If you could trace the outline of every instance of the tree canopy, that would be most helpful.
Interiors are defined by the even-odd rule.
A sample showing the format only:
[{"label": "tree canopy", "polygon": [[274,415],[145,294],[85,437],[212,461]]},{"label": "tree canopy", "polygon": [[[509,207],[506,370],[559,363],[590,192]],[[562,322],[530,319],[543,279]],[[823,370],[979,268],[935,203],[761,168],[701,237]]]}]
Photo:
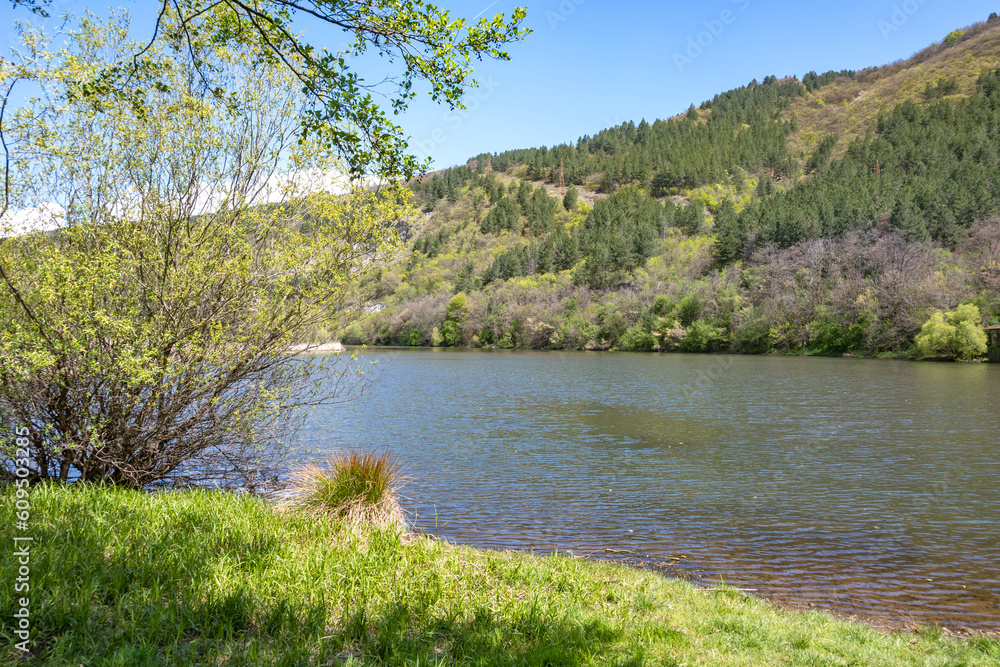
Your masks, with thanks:
[{"label": "tree canopy", "polygon": [[[507,24],[500,18],[469,26],[422,2],[207,3],[172,1],[162,3],[153,39],[140,43],[129,39],[129,16],[120,10],[104,21],[86,13],[55,39],[26,22],[17,27],[23,44],[0,68],[4,94],[0,125],[5,161],[3,209],[0,213],[0,428],[8,435],[28,427],[30,448],[19,449],[4,435],[1,468],[9,476],[24,470],[32,480],[95,481],[138,487],[167,482],[223,482],[253,487],[275,472],[304,406],[337,400],[364,375],[363,368],[343,359],[293,356],[288,348],[317,328],[341,326],[364,305],[366,280],[395,249],[411,210],[397,178],[415,168],[401,132],[373,102],[372,89],[349,69],[346,57],[315,49],[291,33],[292,20],[302,11],[352,32],[355,55],[371,49],[403,61],[392,106],[404,107],[418,78],[430,82],[433,96],[454,106],[471,83],[469,61],[478,56],[507,57],[498,46],[521,35],[520,12]],[[16,106],[11,93],[19,82],[31,82],[39,92]],[[50,6],[43,0],[16,0],[14,4],[43,15]]]},{"label": "tree canopy", "polygon": [[[160,42],[191,55],[194,70],[206,87],[223,96],[228,89],[223,73],[215,70],[211,61],[199,55],[199,43],[207,38],[215,47],[246,49],[258,64],[281,67],[295,78],[310,103],[302,108],[301,132],[339,150],[353,176],[376,173],[384,177],[409,177],[421,166],[408,151],[405,134],[375,99],[382,95],[394,115],[404,110],[418,92],[420,82],[428,86],[432,98],[453,108],[462,106],[463,95],[476,84],[471,63],[484,57],[509,60],[505,46],[529,34],[522,24],[526,11],[517,7],[509,19],[502,14],[469,22],[422,0],[377,0],[373,2],[326,0],[160,0],[155,28],[148,43],[89,73],[76,92],[97,105],[108,104],[108,97],[142,108],[151,89],[170,84],[160,76],[164,65],[152,57],[154,44]],[[348,46],[339,50],[326,49],[307,40],[298,30],[299,22],[310,22],[348,34]],[[367,78],[353,67],[351,59],[366,54],[377,54],[392,68]],[[47,17],[53,0],[11,0],[14,6]]]}]

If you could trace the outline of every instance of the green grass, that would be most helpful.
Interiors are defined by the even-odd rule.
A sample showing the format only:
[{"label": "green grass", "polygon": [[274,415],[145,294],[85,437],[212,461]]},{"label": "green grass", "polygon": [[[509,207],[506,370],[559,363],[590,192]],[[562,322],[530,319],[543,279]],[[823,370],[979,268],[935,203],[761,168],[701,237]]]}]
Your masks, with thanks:
[{"label": "green grass", "polygon": [[[450,665],[1000,665],[1000,643],[991,639],[953,640],[934,632],[886,633],[819,613],[792,613],[734,590],[710,591],[648,572],[572,558],[478,551],[422,538],[401,538],[398,532],[373,530],[362,537],[305,513],[283,512],[256,498],[201,491],[152,494],[82,487],[38,488],[31,493],[31,614],[34,652],[29,664],[78,665],[303,665],[307,664]],[[4,639],[0,661],[10,665],[20,658],[11,641],[16,559],[0,559],[0,607]],[[14,527],[13,493],[6,493],[0,525]],[[6,528],[5,546],[12,544],[12,528]]]},{"label": "green grass", "polygon": [[386,528],[396,526],[405,530],[405,524],[398,501],[400,464],[388,452],[378,453],[349,450],[330,454],[323,463],[308,463],[293,471],[291,476],[293,487],[292,507],[323,517],[341,520],[354,527],[374,525]]}]

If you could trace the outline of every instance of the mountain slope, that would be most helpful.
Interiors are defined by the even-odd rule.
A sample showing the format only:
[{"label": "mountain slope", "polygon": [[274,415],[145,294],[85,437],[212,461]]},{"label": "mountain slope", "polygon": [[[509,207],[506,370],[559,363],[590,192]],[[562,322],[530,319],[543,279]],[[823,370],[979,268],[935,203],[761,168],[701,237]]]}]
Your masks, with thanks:
[{"label": "mountain slope", "polygon": [[993,69],[1000,64],[1000,20],[967,27],[950,43],[944,40],[928,47],[908,59],[858,72],[853,79],[840,78],[794,101],[785,112],[786,118],[797,117],[799,130],[790,137],[792,152],[811,152],[823,136],[835,134],[843,139],[836,157],[841,156],[849,141],[861,136],[876,123],[879,115],[888,112],[908,99],[923,103],[930,101],[925,94],[928,85],[936,87],[942,82],[953,81],[956,89],[947,95],[947,99],[960,99],[974,95],[979,75],[985,70]]},{"label": "mountain slope", "polygon": [[1000,69],[1000,20],[960,30],[904,62],[856,72],[809,73],[803,79],[770,77],[724,93],[667,121],[627,123],[565,145],[479,155],[464,166],[430,175],[410,185],[425,215],[400,263],[386,267],[370,291],[387,308],[345,331],[344,342],[407,345],[455,345],[581,349],[907,354],[932,312],[974,303],[979,325],[1000,322]]}]

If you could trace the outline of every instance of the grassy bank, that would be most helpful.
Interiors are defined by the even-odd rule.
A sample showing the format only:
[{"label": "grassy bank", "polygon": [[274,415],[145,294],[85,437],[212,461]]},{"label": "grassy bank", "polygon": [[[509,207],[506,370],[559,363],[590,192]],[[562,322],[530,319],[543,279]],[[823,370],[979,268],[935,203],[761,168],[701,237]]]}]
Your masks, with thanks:
[{"label": "grassy bank", "polygon": [[[33,489],[28,530],[15,534],[33,536],[30,561],[31,664],[113,665],[208,664],[242,665],[303,664],[426,665],[436,664],[667,665],[993,665],[1000,664],[1000,642],[988,639],[953,640],[931,630],[916,634],[886,633],[819,613],[792,613],[733,590],[709,591],[647,572],[567,557],[546,557],[472,550],[427,539],[401,540],[397,534],[373,532],[360,539],[303,514],[282,513],[256,498],[197,491],[153,495],[82,487]],[[2,513],[5,557],[0,562],[0,604],[4,641],[0,661],[10,665],[22,655],[14,647],[16,559],[10,556],[15,523],[13,493],[5,494]]]}]

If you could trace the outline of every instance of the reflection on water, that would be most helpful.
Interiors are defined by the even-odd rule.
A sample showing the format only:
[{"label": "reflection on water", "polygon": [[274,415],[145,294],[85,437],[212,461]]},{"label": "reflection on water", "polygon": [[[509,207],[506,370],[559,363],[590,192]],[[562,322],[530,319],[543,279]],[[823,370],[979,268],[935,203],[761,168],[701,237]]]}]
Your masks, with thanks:
[{"label": "reflection on water", "polygon": [[361,403],[325,408],[311,417],[305,436],[324,447],[390,447],[408,467],[407,506],[418,527],[463,543],[487,547],[571,551],[609,558],[653,560],[680,566],[697,579],[729,582],[788,602],[809,603],[859,615],[996,630],[1000,626],[1000,464],[997,459],[1000,428],[1000,367],[843,359],[424,350],[375,352],[385,376]]}]

